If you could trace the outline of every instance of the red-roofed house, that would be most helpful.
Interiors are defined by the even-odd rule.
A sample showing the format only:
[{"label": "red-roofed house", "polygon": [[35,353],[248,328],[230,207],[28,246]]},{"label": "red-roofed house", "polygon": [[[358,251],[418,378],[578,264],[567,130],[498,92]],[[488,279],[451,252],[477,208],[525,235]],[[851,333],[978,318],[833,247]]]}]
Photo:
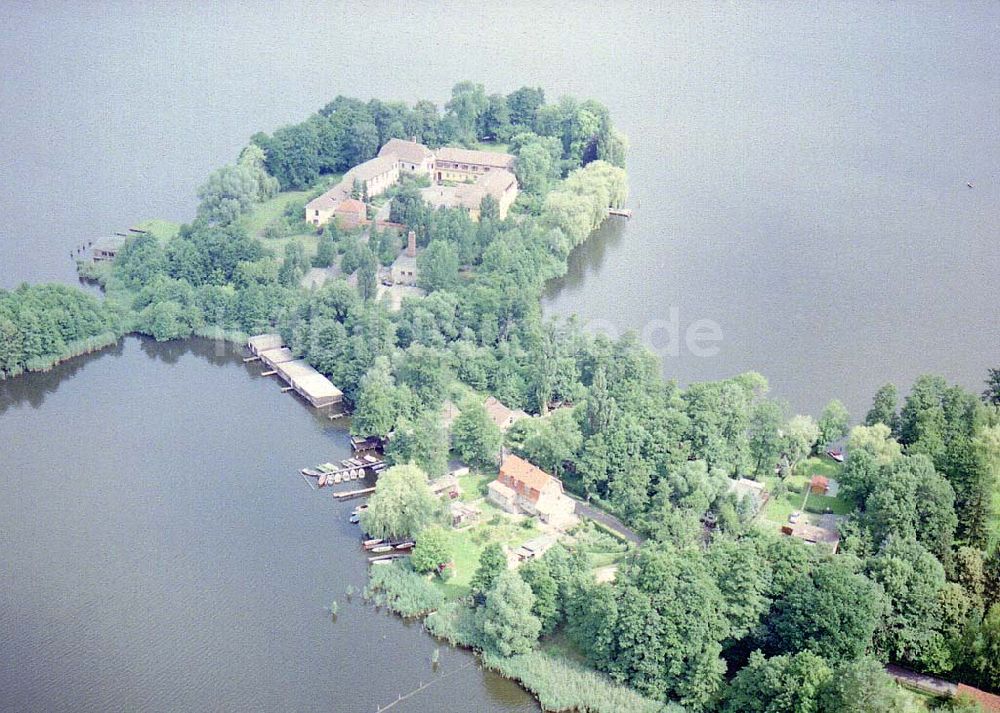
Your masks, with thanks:
[{"label": "red-roofed house", "polygon": [[352,198],[347,198],[338,204],[334,209],[333,213],[340,226],[347,229],[352,229],[365,222],[367,218],[367,210],[366,206],[362,201]]},{"label": "red-roofed house", "polygon": [[829,490],[829,480],[825,477],[821,475],[813,475],[810,481],[810,487],[813,494],[825,495]]},{"label": "red-roofed house", "polygon": [[502,461],[497,479],[489,484],[488,492],[489,500],[511,513],[524,512],[530,515],[537,515],[544,522],[550,522],[557,525],[567,522],[573,515],[575,504],[573,500],[564,494],[561,481],[543,471],[527,461],[515,455],[509,455]]}]

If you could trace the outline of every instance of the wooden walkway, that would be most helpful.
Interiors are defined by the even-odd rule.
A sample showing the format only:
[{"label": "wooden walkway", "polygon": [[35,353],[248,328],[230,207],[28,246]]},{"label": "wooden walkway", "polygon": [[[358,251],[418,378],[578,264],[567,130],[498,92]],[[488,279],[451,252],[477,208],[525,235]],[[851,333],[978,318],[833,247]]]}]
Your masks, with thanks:
[{"label": "wooden walkway", "polygon": [[351,491],[341,492],[334,492],[333,497],[339,500],[350,499],[350,498],[359,497],[372,493],[377,489],[374,487],[365,488]]}]

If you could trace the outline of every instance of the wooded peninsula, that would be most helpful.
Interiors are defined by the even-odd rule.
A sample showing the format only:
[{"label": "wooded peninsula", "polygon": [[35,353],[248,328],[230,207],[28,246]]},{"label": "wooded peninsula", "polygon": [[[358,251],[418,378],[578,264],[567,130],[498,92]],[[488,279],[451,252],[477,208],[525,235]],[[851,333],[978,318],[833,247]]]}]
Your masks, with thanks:
[{"label": "wooded peninsula", "polygon": [[[588,334],[577,321],[544,319],[540,301],[545,283],[566,273],[569,254],[627,201],[626,140],[600,102],[565,97],[548,103],[541,89],[524,87],[504,96],[461,81],[444,107],[338,97],[301,123],[254,135],[233,164],[217,169],[198,190],[197,216],[188,224],[145,222],[108,261],[80,259],[80,274],[100,284],[105,296],[57,284],[0,290],[0,376],[8,379],[114,343],[130,332],[168,341],[196,335],[244,343],[249,335],[271,332],[336,385],[352,408],[351,433],[384,441],[389,464],[359,522],[371,537],[416,541],[411,557],[372,568],[367,597],[405,617],[421,617],[432,634],[480,652],[486,665],[526,686],[547,710],[755,712],[977,710],[1000,683],[1000,369],[989,369],[985,392],[977,395],[932,374],[918,378],[904,398],[891,383],[879,389],[859,426],[836,399],[815,417],[789,413],[757,372],[680,388],[633,334],[617,340]],[[588,516],[562,530],[535,513],[511,515],[495,504],[507,457],[524,464],[525,482],[557,482]],[[484,517],[474,527],[459,522],[429,482],[447,475],[452,457],[470,466],[463,487]],[[945,697],[924,695],[896,682],[920,673],[956,683]],[[513,556],[518,546],[543,531],[553,538],[543,553]]]}]

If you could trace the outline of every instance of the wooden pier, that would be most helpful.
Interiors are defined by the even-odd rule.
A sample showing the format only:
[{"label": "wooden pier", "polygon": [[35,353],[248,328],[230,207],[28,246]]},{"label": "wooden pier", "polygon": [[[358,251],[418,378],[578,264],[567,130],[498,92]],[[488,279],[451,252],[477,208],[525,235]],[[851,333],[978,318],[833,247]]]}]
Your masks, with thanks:
[{"label": "wooden pier", "polygon": [[328,484],[357,479],[363,479],[368,473],[377,474],[388,468],[388,464],[379,458],[369,455],[339,461],[338,466],[331,463],[324,463],[312,468],[304,468],[299,471],[304,474],[315,477],[325,475]]},{"label": "wooden pier", "polygon": [[608,216],[614,216],[623,217],[629,220],[632,216],[632,210],[627,208],[608,208]]},{"label": "wooden pier", "polygon": [[373,493],[377,489],[374,487],[370,487],[366,488],[342,492],[337,492],[333,493],[333,497],[339,500],[344,500],[356,497],[359,497]]}]

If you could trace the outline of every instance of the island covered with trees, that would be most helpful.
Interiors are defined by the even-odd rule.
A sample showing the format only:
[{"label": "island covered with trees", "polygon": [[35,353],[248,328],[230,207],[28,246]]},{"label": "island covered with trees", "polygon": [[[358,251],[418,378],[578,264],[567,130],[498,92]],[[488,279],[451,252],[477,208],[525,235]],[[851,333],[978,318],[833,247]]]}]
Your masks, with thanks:
[{"label": "island covered with trees", "polygon": [[[833,400],[819,417],[791,414],[756,372],[682,388],[664,379],[655,357],[631,334],[617,340],[587,334],[576,320],[545,320],[539,307],[545,282],[566,272],[568,257],[627,197],[626,142],[601,103],[564,98],[549,104],[541,90],[525,87],[503,96],[462,81],[444,107],[339,97],[301,123],[254,136],[232,165],[216,170],[199,190],[197,216],[188,226],[150,223],[107,265],[81,267],[105,289],[103,300],[73,288],[45,285],[0,292],[0,374],[13,376],[139,332],[164,341],[197,335],[241,341],[251,333],[278,331],[291,349],[336,383],[354,408],[351,430],[358,435],[387,437],[390,463],[360,523],[371,535],[416,538],[410,562],[373,568],[368,596],[405,616],[421,616],[433,634],[480,651],[487,665],[527,686],[549,710],[754,712],[976,710],[976,703],[961,697],[931,703],[898,686],[885,672],[887,662],[1000,692],[1000,526],[997,513],[1000,466],[1000,377],[995,369],[982,397],[931,375],[917,380],[903,400],[891,384],[878,391],[862,425],[853,426],[844,406]],[[462,208],[429,209],[412,178],[391,189],[391,221],[417,234],[423,297],[403,300],[397,311],[378,298],[377,274],[403,247],[400,231],[312,226],[304,221],[304,206],[391,139],[414,137],[427,145],[503,149],[515,156],[520,195],[506,219],[485,199],[477,222]],[[478,473],[494,473],[501,447],[560,477],[568,490],[637,533],[638,543],[622,543],[591,525],[528,562],[510,569],[500,543],[479,542],[460,585],[446,581],[456,546],[441,502],[427,482],[446,473],[450,454],[458,455]],[[835,523],[836,548],[781,533],[813,515]],[[529,415],[502,434],[481,407],[486,394]],[[309,268],[333,266],[346,278],[303,287]],[[441,409],[457,403],[461,415],[446,429]],[[613,577],[594,576],[613,562]]]}]

